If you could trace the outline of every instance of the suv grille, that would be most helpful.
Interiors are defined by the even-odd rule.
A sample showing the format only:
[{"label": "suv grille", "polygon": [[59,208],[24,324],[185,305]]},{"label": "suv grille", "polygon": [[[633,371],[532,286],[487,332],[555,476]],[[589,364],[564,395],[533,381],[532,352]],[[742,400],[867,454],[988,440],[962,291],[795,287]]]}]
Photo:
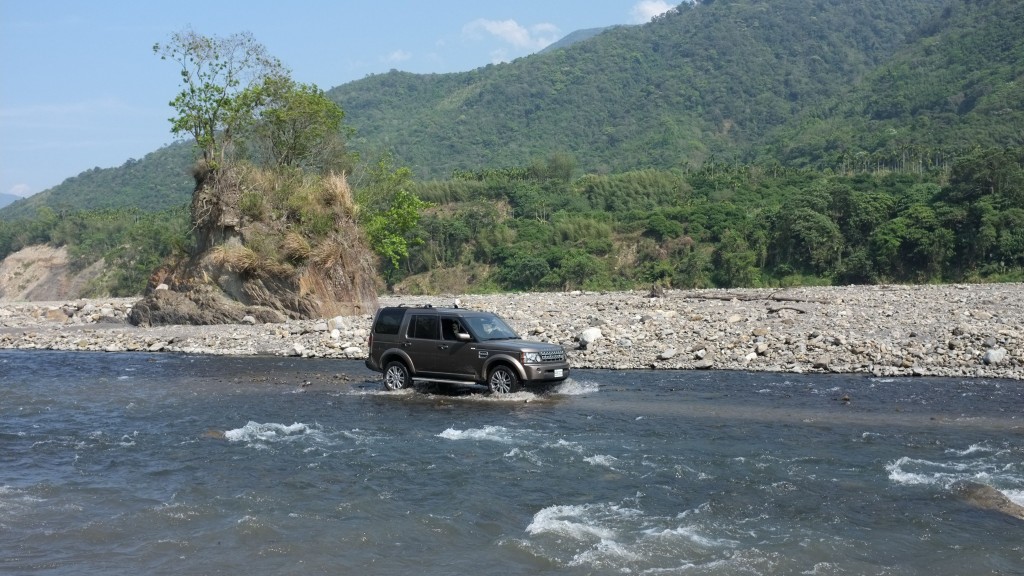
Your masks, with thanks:
[{"label": "suv grille", "polygon": [[549,351],[544,351],[540,352],[540,357],[543,362],[565,361],[565,355],[563,351],[557,350],[551,350]]}]

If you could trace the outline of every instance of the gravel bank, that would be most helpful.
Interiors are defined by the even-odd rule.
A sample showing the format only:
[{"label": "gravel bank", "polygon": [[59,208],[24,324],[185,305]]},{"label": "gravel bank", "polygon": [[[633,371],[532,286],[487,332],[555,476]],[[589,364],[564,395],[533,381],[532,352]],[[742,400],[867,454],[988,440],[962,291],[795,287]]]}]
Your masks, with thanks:
[{"label": "gravel bank", "polygon": [[[1024,284],[990,284],[978,285],[824,287],[762,290],[669,290],[657,298],[640,291],[600,293],[582,292],[459,296],[463,307],[492,310],[504,316],[524,337],[560,343],[567,348],[573,367],[616,369],[711,369],[792,372],[843,372],[890,376],[940,376],[1024,379]],[[194,354],[275,355],[364,359],[370,316],[255,325],[132,327],[123,320],[136,299],[103,299],[66,302],[0,302],[0,348],[74,350],[174,352]],[[455,297],[385,296],[380,304],[450,305]]]}]

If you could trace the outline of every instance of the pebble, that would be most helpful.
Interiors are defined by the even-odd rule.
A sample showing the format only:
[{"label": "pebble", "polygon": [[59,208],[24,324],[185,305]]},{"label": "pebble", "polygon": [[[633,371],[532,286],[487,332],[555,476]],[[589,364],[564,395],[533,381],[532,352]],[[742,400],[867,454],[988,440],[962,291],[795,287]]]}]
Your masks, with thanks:
[{"label": "pebble", "polygon": [[[815,287],[778,289],[666,290],[656,298],[647,291],[458,295],[462,307],[497,312],[525,337],[562,344],[574,368],[616,369],[749,370],[800,373],[847,372],[883,377],[906,376],[979,377],[1024,380],[1024,285],[1017,284]],[[247,317],[232,325],[134,327],[125,322],[135,298],[109,298],[63,302],[0,302],[0,348],[235,355],[273,355],[318,358],[365,358],[371,315],[259,324]],[[381,296],[380,305],[450,305],[454,296]]]}]

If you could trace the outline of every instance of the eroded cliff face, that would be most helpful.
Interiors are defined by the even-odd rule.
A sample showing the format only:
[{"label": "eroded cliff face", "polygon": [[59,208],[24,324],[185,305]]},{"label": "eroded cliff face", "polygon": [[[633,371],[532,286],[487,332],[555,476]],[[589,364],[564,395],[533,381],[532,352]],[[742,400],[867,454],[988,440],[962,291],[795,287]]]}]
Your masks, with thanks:
[{"label": "eroded cliff face", "polygon": [[51,301],[73,299],[85,296],[87,288],[91,282],[102,275],[104,268],[103,261],[87,264],[70,262],[66,247],[57,248],[41,245],[27,247],[6,257],[0,264],[0,301]]},{"label": "eroded cliff face", "polygon": [[145,297],[134,306],[128,320],[137,325],[180,324],[219,324],[249,321],[268,322],[372,313],[376,309],[379,284],[375,256],[354,219],[354,208],[344,179],[333,178],[310,190],[291,191],[281,186],[300,186],[294,182],[283,182],[239,170],[222,173],[197,184],[191,207],[196,247],[192,256],[168,263],[153,273]]}]

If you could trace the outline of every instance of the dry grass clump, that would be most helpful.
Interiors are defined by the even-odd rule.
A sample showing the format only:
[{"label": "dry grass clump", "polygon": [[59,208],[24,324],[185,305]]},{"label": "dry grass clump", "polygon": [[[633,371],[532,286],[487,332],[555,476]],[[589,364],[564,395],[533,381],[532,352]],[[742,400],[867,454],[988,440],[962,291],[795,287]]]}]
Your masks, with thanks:
[{"label": "dry grass clump", "polygon": [[254,250],[239,244],[222,244],[213,248],[209,254],[214,263],[236,273],[244,274],[257,275],[262,271],[266,271],[263,265],[267,260],[259,256]]},{"label": "dry grass clump", "polygon": [[305,262],[310,256],[311,250],[311,246],[308,240],[302,235],[294,231],[289,231],[285,236],[281,243],[281,252],[284,257],[294,262]]},{"label": "dry grass clump", "polygon": [[321,203],[325,206],[333,207],[336,209],[341,210],[342,214],[356,219],[358,211],[345,173],[332,173],[327,175],[323,178],[321,198]]},{"label": "dry grass clump", "polygon": [[368,250],[355,221],[358,210],[345,174],[310,175],[299,172],[268,171],[249,166],[238,172],[238,186],[242,191],[238,201],[244,222],[240,230],[241,242],[217,247],[213,256],[216,262],[238,273],[254,276],[274,274],[309,284],[309,290],[321,289],[309,274],[315,270],[318,275],[335,273],[361,260],[347,255],[354,250]]},{"label": "dry grass clump", "polygon": [[344,264],[344,253],[348,248],[343,240],[337,236],[332,237],[318,244],[311,252],[309,258],[310,265],[323,270],[331,269],[340,264]]}]

